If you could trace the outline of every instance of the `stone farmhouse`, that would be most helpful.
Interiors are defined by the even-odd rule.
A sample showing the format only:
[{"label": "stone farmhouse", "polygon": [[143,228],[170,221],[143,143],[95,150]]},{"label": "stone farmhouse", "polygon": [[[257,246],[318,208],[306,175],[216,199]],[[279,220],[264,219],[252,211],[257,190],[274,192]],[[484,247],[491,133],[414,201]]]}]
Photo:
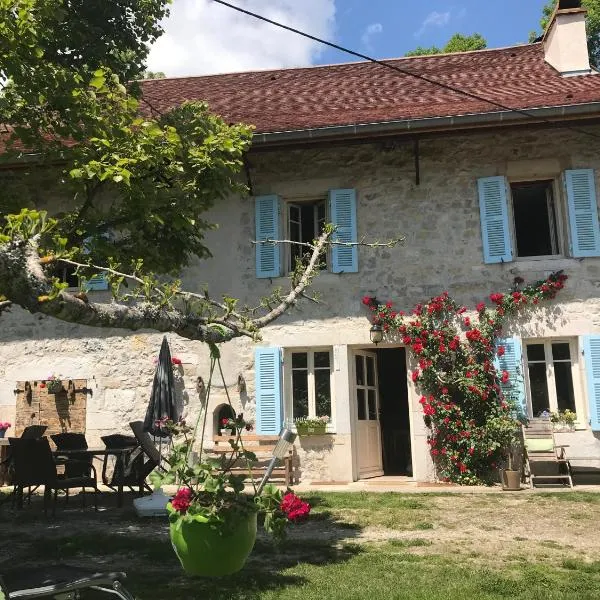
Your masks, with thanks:
[{"label": "stone farmhouse", "polygon": [[[300,438],[296,443],[302,481],[345,482],[391,474],[428,482],[435,479],[418,394],[409,376],[411,360],[400,339],[386,337],[377,347],[371,342],[369,317],[360,299],[367,294],[406,310],[445,290],[468,307],[512,285],[514,278],[539,279],[562,268],[570,277],[567,287],[556,300],[510,325],[505,342],[507,367],[523,373],[522,402],[529,416],[569,409],[578,414],[574,432],[558,434],[572,456],[600,459],[600,236],[597,201],[600,184],[600,74],[589,65],[584,12],[577,2],[562,2],[541,42],[499,49],[385,61],[395,69],[368,62],[301,68],[143,81],[144,100],[152,110],[163,111],[185,100],[204,100],[229,122],[247,122],[257,126],[245,174],[251,197],[231,197],[214,208],[208,218],[220,226],[206,238],[214,258],[197,262],[182,275],[187,289],[207,284],[214,298],[223,292],[251,303],[285,280],[298,253],[297,246],[253,245],[258,238],[311,242],[324,222],[336,223],[344,240],[405,238],[404,246],[383,249],[334,247],[313,286],[321,302],[304,302],[262,331],[263,341],[235,340],[222,347],[224,370],[238,410],[255,419],[259,434],[277,434],[282,423],[301,417],[329,416],[328,434]],[[14,310],[2,317],[0,353],[0,418],[23,425],[47,418],[33,405],[18,407],[22,382],[38,382],[54,371],[90,390],[78,416],[92,442],[108,432],[127,431],[128,422],[143,417],[162,335],[86,328]],[[208,376],[208,351],[204,344],[169,336],[172,353],[182,361],[177,380],[182,413],[190,418],[199,411],[197,381]],[[225,401],[224,388],[217,386],[209,406],[214,434]]]}]

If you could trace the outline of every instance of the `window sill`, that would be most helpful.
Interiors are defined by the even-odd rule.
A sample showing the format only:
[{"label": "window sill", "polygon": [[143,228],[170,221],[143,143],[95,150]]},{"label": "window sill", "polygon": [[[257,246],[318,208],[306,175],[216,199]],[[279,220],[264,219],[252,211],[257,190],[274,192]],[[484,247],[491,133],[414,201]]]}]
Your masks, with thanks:
[{"label": "window sill", "polygon": [[531,270],[552,270],[554,271],[569,268],[573,263],[579,259],[571,257],[566,257],[561,255],[561,256],[528,257],[518,258],[514,259],[512,263],[504,263],[507,264],[513,264],[520,269]]}]

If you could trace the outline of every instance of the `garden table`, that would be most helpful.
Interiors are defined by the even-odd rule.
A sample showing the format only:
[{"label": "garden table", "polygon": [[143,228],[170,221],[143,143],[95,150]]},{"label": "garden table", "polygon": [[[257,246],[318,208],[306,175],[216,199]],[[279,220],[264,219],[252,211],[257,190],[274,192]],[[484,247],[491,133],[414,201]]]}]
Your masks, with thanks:
[{"label": "garden table", "polygon": [[[115,456],[119,460],[126,452],[131,452],[134,448],[130,447],[118,448],[94,448],[80,449],[58,450],[53,451],[53,456],[67,458],[70,456],[76,455],[80,456],[86,454],[95,457]],[[117,493],[118,507],[122,507],[123,501],[123,484],[119,483],[117,487]]]}]

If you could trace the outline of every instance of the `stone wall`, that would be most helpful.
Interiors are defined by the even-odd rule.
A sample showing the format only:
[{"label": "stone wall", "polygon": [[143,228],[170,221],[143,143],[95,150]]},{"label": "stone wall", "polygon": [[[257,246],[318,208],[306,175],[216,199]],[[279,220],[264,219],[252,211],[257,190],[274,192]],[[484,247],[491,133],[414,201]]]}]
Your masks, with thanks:
[{"label": "stone wall", "polygon": [[[331,444],[298,444],[304,480],[348,481],[356,476],[353,460],[353,407],[349,386],[353,349],[370,347],[367,315],[359,299],[366,294],[394,300],[399,308],[407,309],[446,289],[460,302],[472,306],[493,291],[509,288],[517,274],[530,280],[563,268],[571,278],[558,300],[512,324],[508,333],[523,337],[574,336],[600,332],[600,258],[536,260],[523,260],[497,265],[483,265],[476,178],[497,175],[530,178],[558,177],[566,168],[595,168],[600,175],[600,153],[587,136],[572,131],[555,128],[423,138],[420,144],[421,185],[415,183],[413,143],[355,145],[346,147],[257,153],[250,156],[250,172],[255,195],[277,193],[285,200],[325,198],[329,188],[356,188],[359,236],[383,239],[405,236],[405,246],[381,250],[359,249],[359,274],[321,274],[313,284],[321,303],[304,302],[264,331],[262,344],[295,347],[333,346],[337,357],[334,371],[336,416]],[[128,421],[143,418],[154,371],[153,358],[157,355],[162,335],[82,328],[14,309],[2,318],[2,343],[0,347],[0,419],[14,419],[14,387],[17,380],[42,378],[49,372],[86,379],[93,393],[88,399],[87,432],[92,439],[109,432],[126,431]],[[254,205],[251,198],[232,198],[213,209],[211,218],[221,226],[206,237],[215,258],[193,264],[183,275],[186,286],[198,290],[206,282],[214,298],[225,292],[253,304],[273,285],[287,285],[287,279],[263,280],[255,279],[254,234]],[[223,348],[224,369],[236,409],[251,417],[254,413],[253,343],[237,339]],[[177,380],[183,413],[193,419],[200,406],[196,390],[196,377],[208,381],[208,354],[204,345],[168,335],[173,354],[184,361]],[[413,464],[416,479],[431,479],[433,473],[425,442],[426,436],[416,392],[410,383]],[[600,445],[589,431],[583,431],[586,452],[600,452]],[[220,382],[211,395],[209,411],[226,400]],[[247,384],[245,392],[236,392],[236,381],[241,373]]]}]

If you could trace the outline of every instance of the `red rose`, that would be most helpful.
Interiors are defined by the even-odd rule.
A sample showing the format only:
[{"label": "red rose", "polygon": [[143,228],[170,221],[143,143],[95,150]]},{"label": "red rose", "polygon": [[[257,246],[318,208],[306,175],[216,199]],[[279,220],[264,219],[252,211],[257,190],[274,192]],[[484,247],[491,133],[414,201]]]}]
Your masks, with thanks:
[{"label": "red rose", "polygon": [[176,357],[172,357],[171,359],[171,363],[174,365],[181,365],[182,363],[181,359],[180,359]]},{"label": "red rose", "polygon": [[476,309],[478,312],[482,312],[485,308],[485,303],[483,302],[481,302],[477,304]]},{"label": "red rose", "polygon": [[508,372],[505,369],[502,373],[501,380],[503,384],[509,383],[508,382],[510,377]]},{"label": "red rose", "polygon": [[448,395],[449,391],[447,387],[443,387],[441,391],[443,395]]},{"label": "red rose", "polygon": [[222,418],[221,421],[221,425],[224,426],[228,425],[229,421],[229,419],[227,418]]},{"label": "red rose", "polygon": [[463,322],[466,327],[470,327],[471,325],[471,321],[469,317],[465,317]]},{"label": "red rose", "polygon": [[362,303],[367,306],[370,306],[373,300],[373,298],[369,296],[364,296],[362,299]]},{"label": "red rose", "polygon": [[413,382],[417,382],[420,374],[418,370],[416,370],[412,372],[411,377]]},{"label": "red rose", "polygon": [[186,513],[192,501],[192,490],[188,488],[180,488],[175,496],[171,501],[171,505],[174,509],[182,514]]},{"label": "red rose", "polygon": [[505,352],[505,347],[503,346],[499,346],[497,349],[497,355],[500,357],[504,356]]},{"label": "red rose", "polygon": [[497,305],[501,303],[504,297],[505,296],[501,293],[494,293],[489,296],[490,300]]}]

